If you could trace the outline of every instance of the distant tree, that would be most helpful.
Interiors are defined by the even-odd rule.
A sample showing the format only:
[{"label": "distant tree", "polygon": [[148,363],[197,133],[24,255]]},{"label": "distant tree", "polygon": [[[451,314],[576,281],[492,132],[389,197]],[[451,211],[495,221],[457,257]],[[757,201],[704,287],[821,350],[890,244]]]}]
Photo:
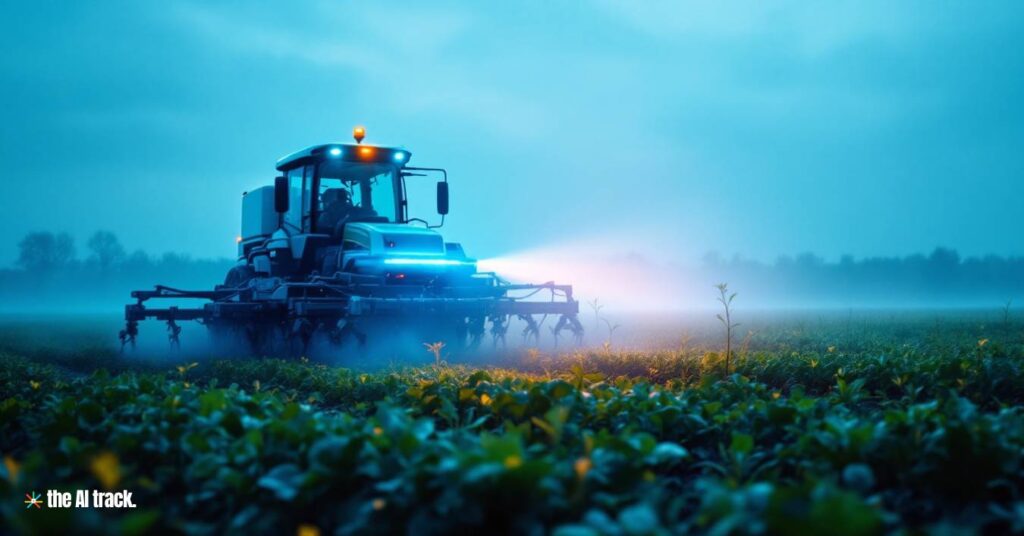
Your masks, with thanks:
[{"label": "distant tree", "polygon": [[190,256],[186,254],[181,254],[173,252],[166,252],[159,258],[159,263],[163,268],[170,269],[183,268],[193,263],[193,262]]},{"label": "distant tree", "polygon": [[152,267],[152,261],[147,253],[142,250],[136,250],[128,256],[124,262],[124,267],[130,270],[144,270]]},{"label": "distant tree", "polygon": [[723,260],[721,254],[716,251],[708,251],[703,257],[703,262],[705,266],[711,268],[715,268],[719,267],[723,264]]},{"label": "distant tree", "polygon": [[18,264],[27,270],[33,272],[50,272],[67,266],[75,258],[75,249],[72,237],[66,233],[55,234],[48,232],[33,232],[25,236],[19,244],[19,253]]},{"label": "distant tree", "polygon": [[960,255],[954,250],[942,247],[936,247],[928,258],[928,260],[932,265],[941,267],[947,269],[955,268],[960,262]]},{"label": "distant tree", "polygon": [[112,232],[100,230],[93,234],[87,242],[87,246],[92,253],[90,258],[99,264],[101,269],[107,270],[116,262],[122,260],[125,256],[125,251],[115,235]]},{"label": "distant tree", "polygon": [[[949,292],[953,286],[957,283],[956,279],[957,272],[960,265],[960,255],[954,250],[942,247],[938,247],[928,256],[926,264],[923,266],[925,279],[930,285],[932,290],[939,289]],[[911,256],[908,260],[909,261],[915,257]],[[904,262],[905,266],[910,262]]]}]

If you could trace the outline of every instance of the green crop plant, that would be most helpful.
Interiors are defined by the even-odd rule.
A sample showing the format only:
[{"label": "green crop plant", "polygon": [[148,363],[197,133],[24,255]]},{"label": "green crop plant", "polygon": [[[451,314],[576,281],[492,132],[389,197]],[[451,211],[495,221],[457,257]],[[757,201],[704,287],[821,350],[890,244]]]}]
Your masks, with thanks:
[{"label": "green crop plant", "polygon": [[[344,368],[309,359],[198,359],[177,367],[166,362],[111,361],[106,354],[67,349],[31,352],[14,348],[26,330],[0,331],[0,525],[5,533],[215,534],[244,532],[286,534],[430,533],[675,534],[912,534],[940,532],[951,526],[964,533],[1005,534],[1020,532],[1020,499],[1024,494],[1024,333],[992,337],[976,319],[990,313],[970,318],[946,317],[938,333],[931,318],[877,318],[851,327],[841,316],[802,326],[798,319],[756,323],[757,336],[728,376],[700,366],[700,356],[675,349],[675,329],[666,329],[667,349],[554,352],[527,351],[495,357],[486,367],[444,362],[448,348],[434,342],[412,352],[420,365]],[[139,508],[133,511],[66,509],[58,514],[23,510],[26,490],[107,488],[130,490]],[[691,331],[698,346],[721,343],[718,324]]]},{"label": "green crop plant", "polygon": [[422,343],[426,349],[433,357],[435,366],[440,366],[443,364],[442,357],[442,351],[445,346],[445,342],[440,342],[428,343]]},{"label": "green crop plant", "polygon": [[722,305],[724,310],[724,314],[717,314],[716,317],[723,325],[725,329],[726,341],[726,346],[724,362],[726,376],[730,375],[730,363],[732,352],[732,330],[741,324],[732,322],[731,312],[731,305],[737,294],[734,292],[730,294],[728,290],[727,283],[721,283],[714,286],[718,290],[720,295],[717,299]]},{"label": "green crop plant", "polygon": [[606,341],[603,346],[606,351],[610,350],[612,343],[614,332],[621,327],[619,324],[613,324],[608,319],[602,318],[601,320],[605,323],[608,333],[608,337]]},{"label": "green crop plant", "polygon": [[593,311],[595,320],[594,325],[595,334],[600,326],[601,321],[601,317],[600,313],[604,306],[604,305],[600,303],[598,298],[594,298],[593,300],[587,300],[586,303]]}]

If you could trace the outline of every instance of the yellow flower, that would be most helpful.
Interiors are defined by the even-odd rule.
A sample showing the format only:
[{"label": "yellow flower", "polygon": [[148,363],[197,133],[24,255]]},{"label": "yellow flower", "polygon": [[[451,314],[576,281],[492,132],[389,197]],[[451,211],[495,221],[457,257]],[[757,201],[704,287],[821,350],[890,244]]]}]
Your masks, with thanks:
[{"label": "yellow flower", "polygon": [[20,465],[13,457],[9,456],[4,456],[4,463],[7,473],[9,482],[13,485],[16,481],[20,470]]},{"label": "yellow flower", "polygon": [[774,399],[778,399],[781,397],[781,393],[776,391],[772,393],[772,398]]},{"label": "yellow flower", "polygon": [[38,390],[42,383],[34,380],[30,380],[30,385],[33,390]]},{"label": "yellow flower", "polygon": [[522,459],[517,455],[511,455],[505,458],[504,463],[505,468],[510,469],[514,469],[520,467],[522,464]]},{"label": "yellow flower", "polygon": [[985,338],[981,339],[977,343],[979,348],[985,346],[989,341],[989,339]]},{"label": "yellow flower", "polygon": [[373,429],[373,434],[376,436],[381,436],[383,433],[383,429],[379,426],[375,426]]},{"label": "yellow flower", "polygon": [[592,461],[587,457],[580,457],[575,461],[574,465],[574,469],[576,474],[578,478],[583,479],[592,467]]},{"label": "yellow flower", "polygon": [[481,395],[480,401],[482,405],[489,406],[492,402],[492,398],[487,394],[485,393]]},{"label": "yellow flower", "polygon": [[833,353],[836,351],[836,347],[834,346],[830,346],[827,348],[827,352],[829,353]]},{"label": "yellow flower", "polygon": [[321,532],[317,526],[310,524],[301,524],[297,529],[297,536],[320,536]]},{"label": "yellow flower", "polygon": [[117,456],[109,451],[105,451],[94,457],[91,463],[91,470],[94,475],[106,489],[113,489],[119,482],[121,478],[121,470]]},{"label": "yellow flower", "polygon": [[375,498],[372,502],[372,506],[375,511],[379,511],[385,508],[386,504],[386,500],[382,498]]}]

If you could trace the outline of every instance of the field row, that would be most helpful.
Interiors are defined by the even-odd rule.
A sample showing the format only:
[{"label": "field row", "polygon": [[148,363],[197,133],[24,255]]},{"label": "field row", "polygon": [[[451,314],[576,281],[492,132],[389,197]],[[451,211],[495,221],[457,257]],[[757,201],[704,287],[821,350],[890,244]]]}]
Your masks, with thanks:
[{"label": "field row", "polygon": [[[841,349],[752,351],[735,356],[727,376],[720,354],[676,352],[634,353],[596,352],[559,356],[527,351],[511,369],[437,366],[361,372],[301,361],[255,360],[185,363],[166,372],[131,371],[77,375],[33,359],[5,355],[0,362],[0,450],[4,455],[0,513],[18,529],[39,532],[82,527],[132,533],[153,530],[201,533],[243,532],[393,533],[413,527],[424,534],[502,527],[517,534],[555,530],[562,534],[777,533],[871,534],[906,527],[931,528],[948,525],[997,533],[1024,530],[1024,410],[1021,345],[979,341],[949,345],[944,353],[923,353],[916,347],[878,342],[852,354]],[[142,509],[111,522],[96,511],[25,512],[17,499],[29,489],[76,488],[131,489]]]}]

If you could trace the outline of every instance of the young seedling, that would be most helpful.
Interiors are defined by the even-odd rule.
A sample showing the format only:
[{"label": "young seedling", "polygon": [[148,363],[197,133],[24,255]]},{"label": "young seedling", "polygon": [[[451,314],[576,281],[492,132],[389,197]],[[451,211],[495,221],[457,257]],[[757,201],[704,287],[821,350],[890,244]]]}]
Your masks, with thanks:
[{"label": "young seedling", "polygon": [[717,300],[724,306],[724,316],[718,313],[716,316],[725,327],[726,333],[725,372],[727,377],[730,372],[731,342],[732,340],[732,330],[741,324],[731,322],[731,303],[737,294],[734,292],[729,294],[727,283],[721,283],[714,286],[719,290],[720,295]]},{"label": "young seedling", "polygon": [[599,299],[594,297],[594,299],[586,302],[590,307],[593,311],[595,316],[595,334],[600,326],[601,319],[600,314],[601,309],[603,309],[604,305],[599,303]]},{"label": "young seedling", "polygon": [[604,346],[606,350],[610,350],[612,343],[612,338],[615,331],[621,326],[618,324],[613,324],[605,318],[600,319],[606,324],[608,331],[608,338]]},{"label": "young seedling", "polygon": [[441,353],[446,343],[438,341],[440,342],[428,343],[423,343],[428,352],[434,356],[435,360],[435,365],[439,367],[442,364]]},{"label": "young seedling", "polygon": [[689,346],[693,339],[693,335],[691,334],[689,330],[684,330],[683,334],[681,335],[680,340],[679,353],[684,355],[688,352]]}]

